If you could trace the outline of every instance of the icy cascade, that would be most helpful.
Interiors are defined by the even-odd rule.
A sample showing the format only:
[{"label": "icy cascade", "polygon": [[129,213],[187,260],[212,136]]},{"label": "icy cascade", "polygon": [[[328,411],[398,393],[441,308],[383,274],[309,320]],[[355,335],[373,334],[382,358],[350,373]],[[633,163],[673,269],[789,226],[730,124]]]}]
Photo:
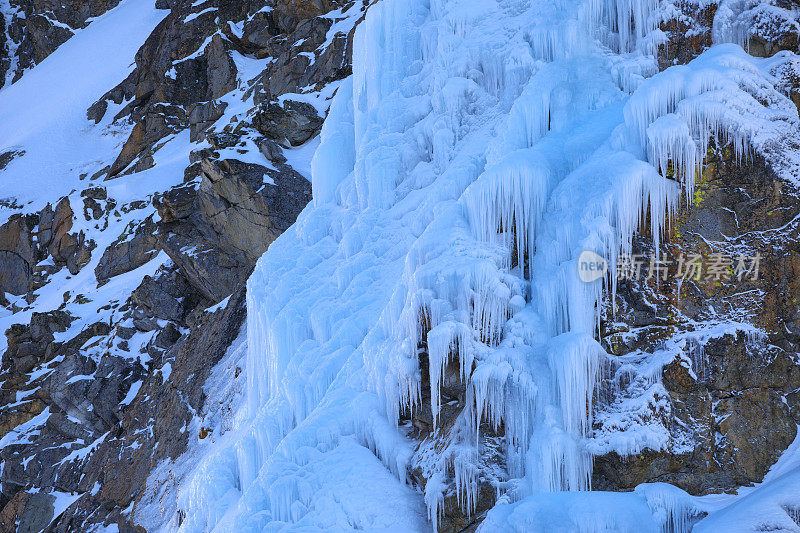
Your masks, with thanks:
[{"label": "icy cascade", "polygon": [[[593,398],[609,359],[594,338],[603,291],[615,289],[615,279],[582,284],[577,275],[577,256],[587,249],[609,258],[613,272],[618,251],[630,251],[632,236],[648,215],[656,245],[673,209],[690,194],[710,138],[732,143],[740,155],[765,148],[777,132],[796,130],[797,115],[791,103],[773,89],[764,64],[733,44],[712,49],[690,65],[656,74],[652,53],[662,37],[657,28],[661,4],[653,0],[526,1],[384,0],[373,5],[355,35],[353,77],[341,86],[331,108],[313,164],[314,202],[261,259],[248,285],[248,405],[234,439],[205,460],[181,494],[185,530],[263,528],[267,523],[336,528],[425,527],[426,515],[436,526],[446,491],[454,482],[460,506],[470,513],[477,501],[481,424],[502,430],[510,481],[496,487],[515,500],[553,491],[589,490],[592,462],[587,449]],[[422,405],[423,390],[430,388],[432,417],[439,419],[444,368],[455,361],[466,390],[466,408],[447,435],[447,446],[424,464],[428,481],[423,499],[404,484],[413,446],[401,422]],[[422,382],[420,351],[425,351],[430,380]],[[380,497],[364,486],[381,487]]]},{"label": "icy cascade", "polygon": [[3,22],[2,26],[4,29],[3,42],[4,40],[4,54],[8,62],[3,81],[0,87],[2,87],[10,84],[16,73],[18,61],[17,50],[17,44],[12,38],[10,28],[15,12],[19,13],[21,11],[12,7],[9,0],[0,0],[0,14],[3,18]]},{"label": "icy cascade", "polygon": [[800,26],[797,21],[800,9],[790,3],[780,2],[773,0],[762,1],[756,0],[722,0],[715,12],[713,30],[714,43],[735,43],[745,48],[749,48],[752,37],[759,36],[771,40],[782,34],[798,33]]}]

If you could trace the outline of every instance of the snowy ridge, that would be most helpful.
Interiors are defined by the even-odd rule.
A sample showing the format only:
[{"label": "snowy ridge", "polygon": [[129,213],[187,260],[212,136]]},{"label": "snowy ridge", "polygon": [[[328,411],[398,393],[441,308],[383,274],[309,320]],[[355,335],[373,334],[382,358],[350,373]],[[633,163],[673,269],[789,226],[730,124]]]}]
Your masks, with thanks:
[{"label": "snowy ridge", "polygon": [[[691,200],[694,180],[711,140],[732,144],[739,158],[754,150],[775,152],[777,140],[797,130],[797,109],[773,87],[769,61],[752,58],[735,44],[716,46],[691,63],[653,76],[658,1],[555,1],[382,0],[372,6],[356,34],[352,79],[340,85],[313,162],[314,202],[262,258],[248,284],[247,411],[232,443],[206,458],[182,493],[180,503],[188,518],[181,530],[240,529],[287,525],[341,529],[426,528],[424,512],[436,528],[445,489],[454,481],[460,506],[469,513],[474,509],[480,472],[476,465],[482,423],[503,431],[509,481],[497,482],[497,491],[506,495],[488,517],[485,527],[536,528],[536,517],[574,505],[574,495],[541,493],[589,490],[593,459],[587,445],[598,384],[613,363],[594,338],[603,295],[616,289],[615,277],[587,284],[577,278],[577,256],[587,249],[609,258],[613,274],[618,252],[631,252],[631,239],[648,214],[655,246],[679,201]],[[589,494],[577,505],[590,520],[581,521],[581,531],[628,530],[685,530],[698,511],[673,487],[650,486],[634,495]],[[430,388],[432,417],[437,421],[442,403],[440,391],[445,366],[456,359],[467,393],[466,408],[449,433],[447,448],[429,458],[424,499],[404,484],[414,449],[402,421],[420,407],[424,389]],[[628,517],[601,518],[596,508],[636,500]],[[425,346],[430,381],[422,380],[420,350]],[[621,453],[636,453],[636,442],[620,444]]]}]

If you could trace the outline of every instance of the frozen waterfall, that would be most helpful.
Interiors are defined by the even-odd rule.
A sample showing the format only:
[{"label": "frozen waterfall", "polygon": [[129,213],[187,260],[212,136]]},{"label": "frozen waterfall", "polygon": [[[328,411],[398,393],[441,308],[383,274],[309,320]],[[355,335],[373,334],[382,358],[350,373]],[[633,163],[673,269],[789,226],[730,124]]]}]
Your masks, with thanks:
[{"label": "frozen waterfall", "polygon": [[[427,530],[436,526],[447,485],[454,480],[460,506],[469,512],[478,494],[475,461],[481,422],[504,428],[504,448],[510,479],[497,488],[504,501],[490,513],[486,523],[505,528],[513,516],[534,528],[541,514],[574,502],[563,491],[589,491],[593,459],[586,445],[599,379],[614,364],[595,339],[601,300],[616,288],[615,265],[617,253],[630,251],[632,236],[647,219],[656,247],[673,210],[692,195],[694,180],[712,139],[731,143],[740,157],[762,148],[776,131],[794,126],[797,110],[769,83],[765,61],[748,56],[737,43],[717,45],[689,64],[658,73],[653,53],[665,37],[657,27],[667,3],[656,0],[378,0],[369,9],[355,36],[353,75],[338,88],[313,163],[313,202],[261,259],[248,284],[247,403],[234,436],[204,460],[180,494],[184,531],[250,531],[288,527]],[[407,468],[415,447],[400,419],[420,406],[423,388],[430,388],[433,420],[441,410],[440,392],[445,366],[456,361],[468,396],[452,445],[432,460],[424,496],[407,483]],[[631,494],[590,493],[581,503],[587,514],[580,531],[645,531],[682,523],[693,511],[680,491],[668,486],[650,486]],[[609,259],[611,276],[590,284],[578,280],[577,257],[586,249]],[[426,341],[429,380],[423,382],[418,347]],[[600,516],[598,509],[620,504],[628,510],[616,516]]]}]

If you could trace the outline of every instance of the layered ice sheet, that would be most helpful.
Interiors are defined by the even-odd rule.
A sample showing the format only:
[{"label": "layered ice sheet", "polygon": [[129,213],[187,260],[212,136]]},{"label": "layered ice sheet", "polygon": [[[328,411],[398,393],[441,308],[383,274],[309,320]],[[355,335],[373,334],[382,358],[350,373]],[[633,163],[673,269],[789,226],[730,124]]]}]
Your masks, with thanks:
[{"label": "layered ice sheet", "polygon": [[[531,531],[552,512],[578,524],[581,531],[685,531],[701,511],[677,489],[656,484],[627,495],[589,493],[593,459],[586,441],[599,380],[612,363],[594,337],[601,298],[617,286],[613,277],[584,284],[577,276],[577,257],[587,249],[610,259],[612,273],[618,252],[630,252],[632,234],[648,219],[657,249],[662,230],[682,198],[691,199],[693,183],[711,139],[732,143],[739,158],[755,150],[780,153],[779,141],[797,130],[797,111],[789,100],[772,88],[768,60],[752,59],[737,43],[715,46],[690,64],[658,73],[652,53],[665,36],[657,28],[666,3],[655,0],[382,0],[372,5],[355,35],[353,76],[339,87],[312,164],[314,201],[261,259],[248,284],[247,402],[231,443],[207,456],[181,494],[185,530],[279,530],[290,528],[418,530],[436,526],[446,488],[455,483],[459,505],[470,513],[477,498],[476,439],[481,421],[504,428],[504,451],[512,480],[496,488],[505,495],[484,526]],[[439,417],[444,367],[456,360],[467,392],[467,407],[451,445],[434,459],[424,495],[408,487],[405,475],[414,446],[399,423],[403,415],[420,408],[423,388],[430,388],[433,419]],[[418,348],[427,345],[430,379],[423,383]],[[636,452],[637,441],[618,444],[627,453]],[[775,156],[777,171],[791,171]],[[627,510],[611,515],[602,508]]]}]

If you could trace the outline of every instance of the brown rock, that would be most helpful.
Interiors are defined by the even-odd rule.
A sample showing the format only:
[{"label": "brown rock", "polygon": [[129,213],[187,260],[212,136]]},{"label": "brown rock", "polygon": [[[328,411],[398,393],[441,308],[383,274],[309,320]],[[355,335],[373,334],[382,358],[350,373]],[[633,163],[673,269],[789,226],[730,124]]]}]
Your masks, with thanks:
[{"label": "brown rock", "polygon": [[29,421],[45,410],[46,405],[38,398],[18,404],[13,407],[5,407],[0,410],[0,439],[11,430],[19,425]]},{"label": "brown rock", "polygon": [[42,493],[30,493],[19,491],[14,497],[3,509],[0,513],[0,531],[11,533],[37,533],[44,530],[53,517],[55,497]]},{"label": "brown rock", "polygon": [[7,292],[18,296],[27,292],[32,274],[32,268],[36,261],[36,255],[31,234],[31,218],[20,215],[13,215],[8,222],[0,226],[0,292]]},{"label": "brown rock", "polygon": [[723,419],[719,426],[719,430],[731,443],[733,459],[738,467],[751,482],[759,482],[796,436],[796,426],[790,415],[789,408],[777,393],[768,389],[748,389],[731,397],[718,401],[715,410]]},{"label": "brown rock", "polygon": [[105,250],[95,270],[96,279],[101,284],[113,277],[133,270],[145,264],[158,254],[158,243],[155,233],[157,228],[150,217],[136,228],[134,235],[129,237],[123,236]]}]

